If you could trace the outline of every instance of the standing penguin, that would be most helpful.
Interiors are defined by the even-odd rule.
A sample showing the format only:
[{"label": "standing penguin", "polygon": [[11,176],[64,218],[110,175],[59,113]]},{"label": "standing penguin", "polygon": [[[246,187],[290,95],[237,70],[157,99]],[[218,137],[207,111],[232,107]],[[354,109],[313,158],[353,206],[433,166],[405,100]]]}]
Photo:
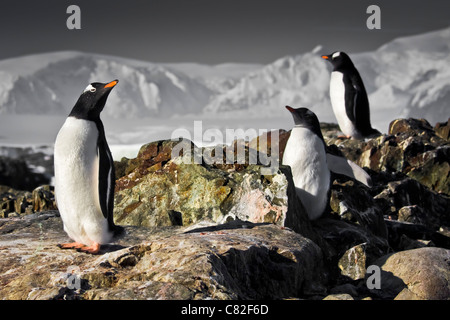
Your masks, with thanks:
[{"label": "standing penguin", "polygon": [[104,107],[109,94],[119,80],[115,80],[108,83],[90,83],[79,98],[59,132],[56,139],[54,154],[55,182],[55,194],[57,203],[66,233],[75,242],[71,243],[60,244],[59,247],[65,249],[74,248],[80,251],[94,254],[98,253],[101,244],[112,242],[113,238],[123,232],[123,228],[114,224],[113,217],[115,178],[113,159],[106,140],[103,123],[100,118],[100,114]]},{"label": "standing penguin", "polygon": [[295,125],[287,142],[283,156],[282,164],[290,166],[297,195],[300,199],[310,219],[314,220],[320,217],[323,213],[328,202],[330,183],[330,170],[337,173],[343,174],[356,179],[368,186],[371,186],[371,178],[365,171],[354,163],[342,157],[332,155],[326,152],[326,145],[322,134],[320,128],[319,120],[313,112],[306,108],[300,108],[296,109],[286,106],[293,116]]},{"label": "standing penguin", "polygon": [[333,66],[330,82],[330,98],[333,110],[341,130],[345,134],[347,138],[362,139],[371,137],[382,134],[377,130],[371,127],[370,118],[369,102],[363,82],[359,73],[348,55],[343,52],[335,52],[329,55],[323,55],[322,58],[328,60]]}]

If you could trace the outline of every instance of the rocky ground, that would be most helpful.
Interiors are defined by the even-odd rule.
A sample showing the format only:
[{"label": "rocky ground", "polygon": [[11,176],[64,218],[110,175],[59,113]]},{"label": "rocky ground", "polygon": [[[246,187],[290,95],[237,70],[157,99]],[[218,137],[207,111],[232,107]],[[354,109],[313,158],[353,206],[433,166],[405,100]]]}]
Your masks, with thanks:
[{"label": "rocky ground", "polygon": [[[1,179],[0,204],[0,299],[328,299],[450,299],[450,293],[450,166],[449,121],[433,127],[424,120],[398,119],[391,123],[388,134],[366,141],[343,140],[337,138],[338,131],[336,125],[322,124],[322,130],[330,152],[343,154],[363,167],[371,175],[374,185],[370,188],[344,176],[333,175],[329,207],[318,221],[309,222],[300,202],[295,196],[290,167],[280,166],[270,174],[262,174],[263,165],[253,159],[251,150],[256,150],[267,143],[270,151],[276,145],[281,156],[290,132],[280,131],[280,140],[272,144],[271,136],[263,135],[249,142],[236,141],[232,147],[199,149],[187,140],[153,142],[143,146],[135,159],[124,159],[116,164],[115,222],[126,227],[126,235],[113,244],[102,247],[101,254],[94,256],[70,250],[61,250],[55,245],[69,240],[64,232],[54,199],[53,187],[28,184],[28,191],[19,190],[17,183],[26,180],[14,175],[15,184],[6,183],[11,180]],[[246,163],[211,163],[210,158],[226,160],[227,154],[242,147],[246,152]],[[185,147],[179,157],[172,157],[172,150],[181,146]],[[22,174],[35,184],[36,178],[23,168]],[[0,176],[14,177],[7,169]],[[3,157],[0,164],[9,161]]]}]

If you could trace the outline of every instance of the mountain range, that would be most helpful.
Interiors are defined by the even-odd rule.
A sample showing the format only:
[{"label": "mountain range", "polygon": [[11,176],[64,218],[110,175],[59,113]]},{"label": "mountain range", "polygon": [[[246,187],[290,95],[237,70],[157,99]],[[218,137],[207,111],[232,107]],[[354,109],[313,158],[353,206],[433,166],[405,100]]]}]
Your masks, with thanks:
[{"label": "mountain range", "polygon": [[[231,63],[213,66],[191,63],[154,63],[98,54],[70,51],[46,53],[14,58],[0,61],[0,114],[67,115],[80,94],[90,82],[105,82],[118,78],[120,84],[109,99],[103,115],[114,119],[153,118],[167,118],[186,115],[219,115],[226,118],[237,112],[241,115],[256,115],[269,118],[283,111],[285,105],[309,107],[316,112],[321,120],[333,121],[328,91],[331,66],[321,58],[321,54],[346,49],[338,48],[326,49],[318,46],[310,52],[283,57],[267,65]],[[448,106],[450,99],[450,28],[418,35],[396,39],[371,52],[349,53],[364,81],[369,97],[374,124],[383,125],[382,131],[386,131],[386,122],[393,117],[408,117],[425,118],[432,124],[449,118]]]}]

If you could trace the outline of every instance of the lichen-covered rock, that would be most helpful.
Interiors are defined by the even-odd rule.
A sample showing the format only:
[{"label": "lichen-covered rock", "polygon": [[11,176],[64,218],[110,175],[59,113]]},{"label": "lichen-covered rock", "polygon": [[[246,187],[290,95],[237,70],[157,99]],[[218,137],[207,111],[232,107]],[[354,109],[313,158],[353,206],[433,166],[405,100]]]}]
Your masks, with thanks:
[{"label": "lichen-covered rock", "polygon": [[450,299],[450,250],[441,248],[420,248],[416,249],[403,251],[391,254],[381,258],[374,263],[381,268],[381,280],[380,278],[381,289],[373,289],[372,292],[378,295],[382,298],[394,298],[398,300],[446,300]]},{"label": "lichen-covered rock", "polygon": [[100,256],[59,249],[56,244],[68,240],[63,230],[60,218],[51,212],[40,215],[30,215],[25,218],[0,219],[0,299],[278,299],[323,294],[325,290],[324,284],[326,280],[320,248],[310,240],[288,229],[270,224],[258,224],[235,222],[223,225],[208,227],[162,227],[156,228],[126,227],[127,234],[114,245],[103,246]]},{"label": "lichen-covered rock", "polygon": [[347,250],[344,254],[339,260],[338,265],[341,271],[341,274],[355,280],[364,279],[366,272],[366,261],[368,260],[366,253],[367,245],[368,244],[364,243],[353,247]]},{"label": "lichen-covered rock", "polygon": [[[115,200],[115,221],[119,224],[141,226],[161,226],[180,225],[187,226],[203,220],[221,223],[237,219],[258,223],[266,222],[289,227],[298,232],[313,239],[315,235],[306,216],[302,205],[296,197],[289,168],[281,166],[271,174],[263,174],[262,170],[267,167],[257,164],[251,164],[247,146],[244,150],[247,157],[243,163],[234,162],[226,164],[226,149],[219,159],[224,161],[209,162],[204,156],[220,157],[210,150],[198,148],[188,140],[177,140],[175,141],[161,141],[144,145],[135,159],[124,159],[119,167],[123,175],[117,181]],[[180,143],[184,144],[184,148],[180,148]],[[172,158],[172,152],[177,156]],[[179,148],[174,152],[174,148]]]},{"label": "lichen-covered rock", "polygon": [[[417,181],[435,191],[450,195],[450,167],[448,159],[450,158],[450,145],[448,139],[443,139],[427,121],[423,119],[398,119],[391,122],[387,136],[386,134],[367,141],[351,140],[342,140],[332,137],[326,141],[329,145],[334,144],[338,146],[340,151],[349,159],[353,161],[362,167],[366,167],[377,172],[387,171],[390,172],[402,172]],[[445,129],[439,130],[440,126],[435,128],[440,132]]]},{"label": "lichen-covered rock", "polygon": [[4,218],[25,215],[43,211],[52,210],[57,209],[53,186],[43,185],[38,187],[31,192],[18,190],[5,186],[0,186],[0,217]]}]

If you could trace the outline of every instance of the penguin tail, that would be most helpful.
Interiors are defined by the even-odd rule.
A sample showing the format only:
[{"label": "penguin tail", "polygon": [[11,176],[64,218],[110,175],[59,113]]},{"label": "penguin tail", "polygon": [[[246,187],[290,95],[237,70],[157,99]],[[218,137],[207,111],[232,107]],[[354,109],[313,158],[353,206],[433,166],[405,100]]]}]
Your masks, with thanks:
[{"label": "penguin tail", "polygon": [[112,229],[113,237],[116,240],[121,238],[126,235],[126,231],[124,227],[116,225],[114,225]]},{"label": "penguin tail", "polygon": [[383,134],[382,133],[376,129],[372,128],[371,128],[368,133],[366,137],[367,138],[374,138],[379,136]]}]

